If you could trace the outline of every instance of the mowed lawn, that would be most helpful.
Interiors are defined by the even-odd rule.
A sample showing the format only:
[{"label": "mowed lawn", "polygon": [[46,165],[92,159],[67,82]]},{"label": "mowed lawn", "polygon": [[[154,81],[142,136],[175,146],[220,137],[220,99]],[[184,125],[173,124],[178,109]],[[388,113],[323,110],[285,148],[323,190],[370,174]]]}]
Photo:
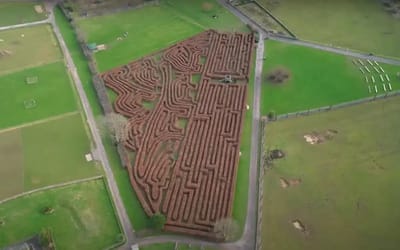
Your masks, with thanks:
[{"label": "mowed lawn", "polygon": [[41,13],[37,13],[34,8],[35,5],[41,5],[44,11],[44,6],[39,3],[29,2],[20,2],[12,1],[8,2],[6,1],[0,3],[0,26],[5,26],[17,24],[30,22],[42,20],[46,18],[46,12]]},{"label": "mowed lawn", "polygon": [[[198,0],[189,2],[181,0],[172,0],[168,1],[160,1],[160,5],[154,6],[150,6],[134,10],[103,16],[89,18],[79,20],[79,25],[87,35],[87,40],[92,43],[103,44],[107,44],[107,50],[96,53],[95,56],[100,71],[102,72],[117,66],[122,65],[146,55],[168,47],[179,41],[183,40],[198,33],[210,28],[229,31],[235,30],[240,31],[247,31],[247,27],[243,24],[215,1],[211,1],[213,8],[211,11],[203,11],[201,6],[205,1]],[[212,17],[214,14],[218,15],[217,20]],[[124,32],[128,32],[127,38],[124,37]],[[117,40],[119,36],[123,40]]]},{"label": "mowed lawn", "polygon": [[6,133],[0,133],[0,163],[1,161],[0,170],[0,199],[14,195],[23,192],[23,185],[24,187],[23,178],[23,158],[21,154],[23,148],[21,134],[17,130]]},{"label": "mowed lawn", "polygon": [[0,32],[0,38],[2,42],[0,42],[0,66],[0,75],[21,69],[49,63],[52,62],[62,60],[62,55],[59,47],[50,25],[39,25],[37,26],[8,30]]},{"label": "mowed lawn", "polygon": [[[0,240],[0,248],[24,240],[29,237],[38,233],[44,228],[51,228],[57,249],[91,249],[95,250],[107,248],[121,240],[121,233],[116,220],[113,207],[111,203],[103,179],[68,186],[44,191],[36,193],[13,200],[0,205],[0,219],[6,223],[1,227]],[[46,207],[50,207],[54,209],[54,213],[50,215],[43,215],[41,211]]]},{"label": "mowed lawn", "polygon": [[92,162],[86,162],[85,158],[85,154],[90,152],[91,148],[90,142],[85,129],[81,115],[78,113],[72,113],[59,118],[38,124],[0,133],[0,159],[2,163],[0,166],[0,172],[5,174],[0,174],[0,199],[26,191],[54,184],[57,184],[98,175],[102,173],[100,167]]},{"label": "mowed lawn", "polygon": [[[400,97],[392,98],[310,116],[268,123],[266,127],[266,149],[280,148],[287,154],[284,159],[276,160],[271,170],[267,171],[265,175],[263,210],[263,250],[279,249],[284,250],[352,250],[356,249],[371,250],[381,249],[390,250],[399,250],[400,241],[398,230],[400,200],[398,191],[400,187],[400,132]],[[310,132],[324,133],[328,130],[336,130],[337,134],[320,144],[311,145],[302,137]],[[301,184],[283,189],[280,184],[279,178],[301,178]],[[294,228],[290,222],[299,219],[306,227],[309,232],[308,236]]]},{"label": "mowed lawn", "polygon": [[[263,69],[261,112],[264,115],[271,111],[281,114],[327,106],[370,96],[376,93],[369,93],[368,86],[365,81],[365,75],[362,74],[358,67],[353,64],[353,58],[300,46],[277,42],[278,41],[267,40],[265,47],[265,58]],[[287,69],[290,73],[290,78],[287,82],[280,84],[272,83],[267,80],[268,74],[276,68],[282,68]],[[380,64],[391,79],[392,90],[396,90],[400,89],[400,79],[396,75],[400,68],[395,66]],[[374,75],[378,89],[378,94],[384,94],[382,84],[378,74],[374,73],[371,66],[372,73],[367,76]],[[369,65],[365,60],[365,65]]]},{"label": "mowed lawn", "polygon": [[[62,61],[38,67],[31,68],[18,72],[0,76],[0,116],[4,118],[0,120],[0,129],[46,118],[52,116],[74,111],[78,108],[69,76],[67,75],[65,67]],[[26,108],[25,104],[31,100],[36,101],[36,106],[31,108]],[[37,82],[33,84],[27,84],[27,77],[37,77]]]},{"label": "mowed lawn", "polygon": [[309,1],[287,0],[281,0],[277,1],[269,0],[258,0],[262,4],[268,9],[286,25],[290,30],[296,34],[299,38],[342,47],[394,57],[400,57],[399,43],[400,39],[400,22],[385,11],[381,1],[370,0],[332,1],[321,1],[313,0]]}]

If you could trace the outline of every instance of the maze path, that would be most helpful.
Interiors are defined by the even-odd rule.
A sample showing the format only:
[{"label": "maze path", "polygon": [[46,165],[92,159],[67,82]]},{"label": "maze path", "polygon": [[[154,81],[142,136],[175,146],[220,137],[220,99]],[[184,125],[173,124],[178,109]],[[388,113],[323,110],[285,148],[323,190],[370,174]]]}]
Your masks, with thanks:
[{"label": "maze path", "polygon": [[[169,231],[184,233],[213,238],[212,228],[217,220],[231,216],[239,157],[241,131],[245,111],[247,84],[249,78],[250,66],[254,45],[254,38],[252,34],[236,33],[219,33],[209,30],[170,47],[160,53],[161,57],[149,56],[105,73],[101,76],[106,85],[118,94],[114,107],[115,111],[122,114],[128,118],[129,139],[124,143],[127,150],[135,152],[135,159],[127,164],[131,183],[137,194],[146,213],[150,216],[156,213],[164,213],[167,218],[165,229]],[[233,83],[222,83],[226,76],[231,76]],[[145,102],[154,104],[152,108],[146,108]],[[194,80],[195,76],[200,77],[199,81]]]}]

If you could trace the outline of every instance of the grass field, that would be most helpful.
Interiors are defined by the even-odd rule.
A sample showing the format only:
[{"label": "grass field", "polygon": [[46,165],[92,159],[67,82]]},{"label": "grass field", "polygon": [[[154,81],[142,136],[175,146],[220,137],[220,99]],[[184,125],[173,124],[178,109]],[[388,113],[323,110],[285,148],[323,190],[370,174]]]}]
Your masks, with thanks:
[{"label": "grass field", "polygon": [[400,22],[385,11],[382,4],[378,1],[373,0],[331,1],[327,2],[314,0],[310,1],[284,0],[275,1],[271,0],[257,0],[262,4],[276,16],[293,32],[301,39],[311,40],[326,44],[333,44],[337,46],[359,50],[394,57],[400,57],[400,52],[398,42],[400,39]]},{"label": "grass field", "polygon": [[[57,249],[104,249],[118,242],[121,236],[112,205],[109,199],[103,180],[99,180],[86,182],[61,188],[54,189],[36,193],[14,200],[5,203],[0,206],[0,218],[6,223],[0,229],[0,248],[25,239],[35,234],[39,233],[42,228],[49,228],[52,230]],[[41,210],[48,205],[54,209],[54,213],[50,215],[42,215]]]},{"label": "grass field", "polygon": [[0,199],[26,191],[41,187],[89,177],[101,174],[101,170],[93,162],[89,163],[85,160],[84,154],[88,153],[91,149],[88,137],[84,128],[82,119],[79,113],[72,113],[63,117],[34,125],[0,133],[0,160],[5,163],[0,170],[3,174],[0,175]]},{"label": "grass field", "polygon": [[21,157],[22,147],[22,139],[19,131],[14,131],[6,133],[0,133],[0,162],[2,162],[0,170],[0,198],[8,197],[23,192],[23,185],[24,187],[23,178],[23,157]]},{"label": "grass field", "polygon": [[62,55],[55,37],[52,32],[50,25],[40,25],[36,26],[2,31],[0,33],[0,38],[5,42],[0,42],[0,51],[7,51],[11,54],[0,56],[0,75],[24,68],[31,67],[58,61],[62,59]]},{"label": "grass field", "polygon": [[[369,93],[368,86],[365,82],[364,76],[359,69],[352,62],[353,58],[295,45],[291,45],[270,40],[267,40],[265,47],[266,60],[264,61],[262,90],[261,113],[265,115],[272,110],[279,114],[321,107],[336,104],[361,98],[373,95]],[[291,77],[286,83],[280,84],[275,84],[271,83],[266,80],[268,73],[272,70],[281,67],[288,69],[291,73]],[[381,64],[385,71],[390,77],[393,90],[400,89],[400,81],[396,74],[400,68],[390,65],[385,65]],[[379,87],[379,94],[384,94],[379,78],[379,74],[375,74],[375,78]]]},{"label": "grass field", "polygon": [[[0,129],[38,120],[47,118],[51,116],[57,115],[77,110],[77,103],[72,88],[70,79],[66,72],[64,65],[62,61],[9,74],[0,76],[0,116],[8,119],[0,119]],[[26,108],[24,102],[32,99],[36,100],[36,106],[32,108]],[[32,84],[27,84],[26,78],[36,76],[39,82]]]},{"label": "grass field", "polygon": [[46,18],[45,12],[41,13],[37,13],[34,8],[35,5],[38,5],[38,3],[28,2],[9,2],[5,1],[5,2],[0,3],[0,26],[5,26],[23,23],[37,21],[41,20]]},{"label": "grass field", "polygon": [[[400,135],[398,131],[400,124],[400,99],[397,97],[310,116],[268,123],[266,130],[266,148],[281,148],[286,154],[286,158],[275,161],[273,168],[265,173],[263,221],[263,249],[298,250],[351,250],[355,249],[372,250],[380,249],[396,250],[400,244],[398,233],[398,223],[400,219],[398,194],[400,173],[399,165],[400,157]],[[337,134],[323,143],[311,145],[304,140],[303,135],[312,132],[323,133],[329,129],[337,130]],[[310,231],[308,237],[292,227],[291,220],[300,219]],[[280,177],[289,179],[300,178],[302,182],[297,186],[292,186],[285,189],[280,186]]]},{"label": "grass field", "polygon": [[[204,30],[211,28],[230,31],[235,30],[248,30],[242,23],[226,10],[219,6],[215,1],[211,1],[214,5],[214,9],[208,12],[202,11],[201,4],[206,1],[198,0],[189,2],[181,0],[174,0],[164,1],[162,0],[158,6],[149,6],[136,10],[123,12],[111,15],[82,19],[79,22],[79,26],[86,32],[88,41],[107,45],[107,50],[96,53],[95,57],[100,71],[102,72],[112,68],[129,62],[172,45],[178,41],[183,40]],[[117,37],[123,37],[124,32],[129,32],[128,36],[122,40],[118,41]],[[218,19],[212,18],[212,14],[218,14]]]}]

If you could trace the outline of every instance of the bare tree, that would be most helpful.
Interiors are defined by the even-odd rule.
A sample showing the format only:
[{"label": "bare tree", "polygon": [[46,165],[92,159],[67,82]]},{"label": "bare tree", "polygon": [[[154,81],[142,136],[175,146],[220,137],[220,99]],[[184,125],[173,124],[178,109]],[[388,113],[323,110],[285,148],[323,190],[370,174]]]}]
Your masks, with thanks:
[{"label": "bare tree", "polygon": [[223,218],[219,220],[214,224],[214,230],[213,230],[216,235],[217,238],[220,239],[227,241],[231,241],[237,239],[239,235],[240,231],[240,229],[238,223],[232,218]]},{"label": "bare tree", "polygon": [[128,121],[123,115],[112,112],[105,115],[105,116],[101,117],[99,124],[100,124],[100,129],[102,134],[105,135],[111,136],[111,137],[115,143],[121,143],[127,140],[129,135],[127,127]]}]

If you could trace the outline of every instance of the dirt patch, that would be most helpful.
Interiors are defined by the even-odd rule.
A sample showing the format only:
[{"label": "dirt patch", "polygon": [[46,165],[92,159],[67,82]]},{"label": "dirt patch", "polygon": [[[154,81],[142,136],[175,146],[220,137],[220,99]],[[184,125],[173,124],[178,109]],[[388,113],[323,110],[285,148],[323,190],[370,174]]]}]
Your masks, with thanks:
[{"label": "dirt patch", "polygon": [[266,78],[268,82],[272,83],[273,84],[282,84],[286,82],[290,79],[291,75],[291,72],[287,69],[283,67],[280,67],[273,69],[268,73]]},{"label": "dirt patch", "polygon": [[302,180],[299,178],[287,179],[282,177],[279,179],[280,185],[281,187],[285,189],[292,186],[297,186],[297,185],[301,184]]},{"label": "dirt patch", "polygon": [[311,145],[323,143],[328,140],[330,140],[334,138],[334,137],[338,132],[337,130],[329,129],[323,132],[316,132],[314,131],[308,134],[306,134],[303,136],[307,143],[311,144]]},{"label": "dirt patch", "polygon": [[34,6],[35,12],[36,12],[40,14],[42,14],[44,11],[42,6],[40,5],[36,5]]}]

